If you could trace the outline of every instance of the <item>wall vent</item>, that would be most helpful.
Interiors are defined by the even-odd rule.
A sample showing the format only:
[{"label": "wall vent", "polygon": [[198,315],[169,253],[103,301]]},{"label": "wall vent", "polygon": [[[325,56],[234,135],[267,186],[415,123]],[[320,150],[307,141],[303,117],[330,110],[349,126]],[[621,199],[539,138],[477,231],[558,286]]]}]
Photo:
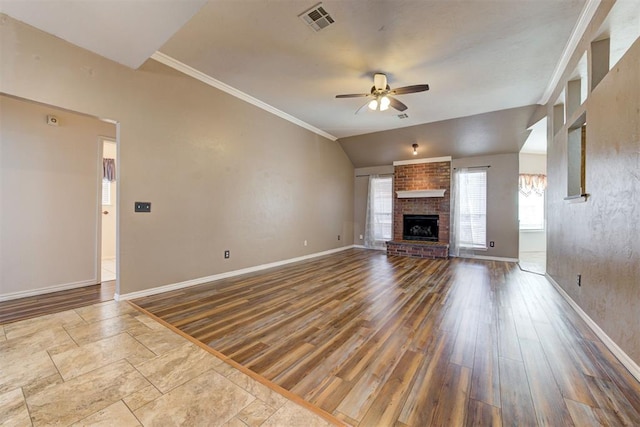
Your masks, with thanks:
[{"label": "wall vent", "polygon": [[397,115],[399,119],[404,119],[408,118],[408,114],[404,113],[399,114]]},{"label": "wall vent", "polygon": [[317,32],[327,27],[335,22],[331,16],[325,9],[321,3],[320,3],[298,16],[312,29]]}]

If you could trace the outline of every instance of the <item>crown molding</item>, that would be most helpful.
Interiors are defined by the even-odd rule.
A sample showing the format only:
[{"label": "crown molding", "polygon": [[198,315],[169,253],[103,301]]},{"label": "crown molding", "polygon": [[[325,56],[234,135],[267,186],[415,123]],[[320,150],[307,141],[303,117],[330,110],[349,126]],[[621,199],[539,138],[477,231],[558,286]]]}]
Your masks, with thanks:
[{"label": "crown molding", "polygon": [[602,0],[588,0],[585,4],[563,51],[562,55],[542,96],[538,104],[545,105],[549,102],[550,97],[558,84],[579,42],[584,34],[596,11]]},{"label": "crown molding", "polygon": [[270,113],[328,139],[335,142],[338,138],[301,120],[270,105],[227,84],[213,78],[161,52],[157,51],[150,57],[154,60],[183,73],[208,85],[216,88],[237,98],[249,103]]}]

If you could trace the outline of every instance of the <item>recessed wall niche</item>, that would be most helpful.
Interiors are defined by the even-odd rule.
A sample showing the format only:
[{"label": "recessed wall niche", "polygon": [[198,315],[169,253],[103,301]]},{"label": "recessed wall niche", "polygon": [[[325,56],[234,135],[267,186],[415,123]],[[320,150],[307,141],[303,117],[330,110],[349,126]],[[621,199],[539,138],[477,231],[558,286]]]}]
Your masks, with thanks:
[{"label": "recessed wall niche", "polygon": [[585,172],[586,162],[586,142],[587,136],[586,113],[578,118],[568,129],[567,146],[567,199],[573,199],[586,195],[586,176]]}]

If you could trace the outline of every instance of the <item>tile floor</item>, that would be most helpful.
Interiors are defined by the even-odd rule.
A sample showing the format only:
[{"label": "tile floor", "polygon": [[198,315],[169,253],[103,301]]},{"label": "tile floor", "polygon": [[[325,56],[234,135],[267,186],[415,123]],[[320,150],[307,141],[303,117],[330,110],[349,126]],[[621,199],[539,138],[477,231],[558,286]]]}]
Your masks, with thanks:
[{"label": "tile floor", "polygon": [[546,252],[519,252],[519,264],[522,269],[523,270],[544,275],[546,272]]},{"label": "tile floor", "polygon": [[101,425],[116,426],[171,426],[175,425],[204,426],[327,426],[332,425],[319,416],[260,383],[124,302],[111,301],[86,307],[0,326],[0,426],[40,426],[44,425],[75,426]]},{"label": "tile floor", "polygon": [[101,264],[101,280],[102,282],[114,280],[116,279],[116,262],[114,257],[109,259],[102,259]]}]

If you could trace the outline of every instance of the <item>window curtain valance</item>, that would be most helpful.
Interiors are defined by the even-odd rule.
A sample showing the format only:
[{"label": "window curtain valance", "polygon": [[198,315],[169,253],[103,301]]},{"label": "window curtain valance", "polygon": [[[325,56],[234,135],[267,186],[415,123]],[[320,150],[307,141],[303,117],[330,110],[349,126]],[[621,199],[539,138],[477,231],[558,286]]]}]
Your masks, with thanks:
[{"label": "window curtain valance", "polygon": [[519,190],[524,196],[528,196],[534,193],[540,195],[544,194],[547,186],[547,176],[543,174],[519,174]]},{"label": "window curtain valance", "polygon": [[116,179],[116,171],[115,160],[111,158],[104,158],[103,161],[103,180],[108,180],[106,181],[114,182]]}]

